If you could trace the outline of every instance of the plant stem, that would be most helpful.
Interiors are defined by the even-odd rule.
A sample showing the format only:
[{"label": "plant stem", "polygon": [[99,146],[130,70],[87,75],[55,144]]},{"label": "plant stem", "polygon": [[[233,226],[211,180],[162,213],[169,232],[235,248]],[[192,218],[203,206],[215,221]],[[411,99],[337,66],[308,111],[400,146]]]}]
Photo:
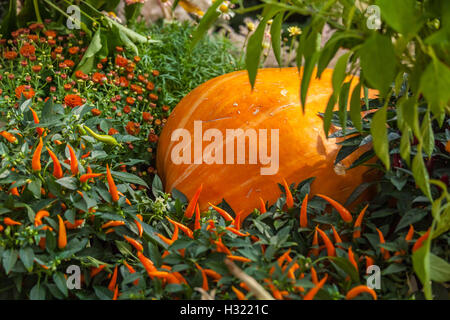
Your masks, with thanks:
[{"label": "plant stem", "polygon": [[[43,23],[40,13],[39,9],[38,2],[37,0],[33,0],[33,3],[36,16],[38,23],[43,24]],[[44,27],[45,29],[45,24]]]}]

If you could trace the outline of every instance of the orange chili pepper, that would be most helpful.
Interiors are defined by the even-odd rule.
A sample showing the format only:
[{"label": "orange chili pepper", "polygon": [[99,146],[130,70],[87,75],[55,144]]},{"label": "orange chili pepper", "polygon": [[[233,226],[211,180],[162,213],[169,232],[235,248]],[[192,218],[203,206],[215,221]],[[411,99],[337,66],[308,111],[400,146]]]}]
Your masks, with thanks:
[{"label": "orange chili pepper", "polygon": [[313,255],[318,256],[320,251],[319,250],[318,236],[317,229],[316,227],[313,238],[312,247],[316,247],[317,248],[313,248],[311,251]]},{"label": "orange chili pepper", "polygon": [[216,244],[217,248],[217,252],[221,252],[230,255],[232,254],[230,250],[223,244],[222,239],[223,238],[219,237],[219,240],[213,242]]},{"label": "orange chili pepper", "polygon": [[245,282],[241,282],[239,285],[239,286],[247,291],[251,291],[250,290],[246,283]]},{"label": "orange chili pepper", "polygon": [[354,254],[352,250],[352,249],[351,245],[348,249],[348,254],[349,260],[353,265],[355,268],[358,273],[359,271],[359,269],[356,261],[355,258]]},{"label": "orange chili pepper", "polygon": [[61,249],[65,248],[67,244],[67,238],[65,225],[60,215],[58,215],[59,225],[58,245],[58,248]]},{"label": "orange chili pepper", "polygon": [[[33,119],[35,124],[39,124],[40,122],[39,118],[36,112],[35,111],[32,107],[29,107],[30,111],[31,110],[33,117]],[[43,128],[39,127],[38,128],[37,126],[36,131],[40,137],[43,134],[44,130]]]},{"label": "orange chili pepper", "polygon": [[107,169],[107,180],[109,187],[109,192],[111,195],[113,201],[116,202],[119,200],[119,196],[117,188],[115,184],[109,168],[108,163],[106,167]]},{"label": "orange chili pepper", "polygon": [[361,211],[358,216],[356,220],[354,225],[354,229],[358,229],[359,230],[354,230],[353,235],[353,239],[360,238],[361,234],[361,226],[364,215],[369,205],[367,204]]},{"label": "orange chili pepper", "polygon": [[259,197],[260,203],[260,213],[263,214],[267,212],[266,207],[264,201],[261,197]]},{"label": "orange chili pepper", "polygon": [[93,267],[91,268],[90,277],[92,278],[102,271],[105,267],[107,265],[101,265],[98,267]]},{"label": "orange chili pepper", "polygon": [[414,229],[413,225],[410,225],[410,227],[407,234],[405,238],[406,241],[411,241],[413,239],[414,233]]},{"label": "orange chili pepper", "polygon": [[22,225],[22,223],[14,220],[8,217],[5,217],[3,221],[5,225],[10,226],[18,225]]},{"label": "orange chili pepper", "polygon": [[170,246],[173,243],[172,240],[162,235],[163,234],[156,233],[157,236],[164,242],[168,245]]},{"label": "orange chili pepper", "polygon": [[76,220],[75,220],[73,224],[68,221],[64,221],[64,223],[67,229],[75,229],[81,226],[85,221],[85,219],[78,219]]},{"label": "orange chili pepper", "polygon": [[174,275],[168,272],[162,271],[153,271],[149,273],[150,276],[154,276],[154,277],[166,279],[169,284],[179,284],[180,282]]},{"label": "orange chili pepper", "polygon": [[307,215],[307,214],[308,194],[307,193],[302,203],[300,213],[300,227],[305,228],[306,228],[308,224]]},{"label": "orange chili pepper", "polygon": [[195,215],[194,230],[196,230],[201,229],[200,220],[200,210],[198,204],[197,202],[195,210]]},{"label": "orange chili pepper", "polygon": [[236,215],[234,219],[234,223],[232,224],[236,227],[234,228],[238,230],[241,228],[241,217],[242,211],[239,211]]},{"label": "orange chili pepper", "polygon": [[208,202],[209,205],[215,210],[227,221],[231,221],[233,225],[234,221],[234,220],[230,214],[224,210],[216,206],[215,206]]},{"label": "orange chili pepper", "polygon": [[114,294],[112,300],[117,300],[119,294],[118,291],[118,285],[116,285],[114,290]]},{"label": "orange chili pepper", "polygon": [[203,281],[202,286],[203,290],[208,291],[209,291],[209,288],[207,276],[203,268],[201,267],[196,263],[195,264],[196,266],[200,271],[202,275]]},{"label": "orange chili pepper", "polygon": [[108,287],[109,290],[114,291],[114,289],[116,285],[117,280],[118,266],[116,265],[114,269],[114,271],[109,284]]},{"label": "orange chili pepper", "polygon": [[52,150],[47,147],[46,148],[53,162],[53,176],[58,179],[62,178],[63,176],[63,171],[60,163],[57,157],[53,152]]},{"label": "orange chili pepper", "polygon": [[283,184],[286,194],[286,204],[288,209],[292,208],[294,206],[294,202],[292,194],[287,183],[285,179],[283,177]]},{"label": "orange chili pepper", "polygon": [[33,171],[37,172],[41,170],[41,163],[40,161],[41,153],[43,146],[43,142],[41,137],[38,145],[33,154],[32,161],[32,167]]},{"label": "orange chili pepper", "polygon": [[318,277],[317,278],[317,273],[314,267],[311,267],[311,277],[312,281],[316,286],[319,282]]},{"label": "orange chili pepper", "polygon": [[123,221],[116,220],[112,220],[106,223],[101,226],[102,229],[110,227],[113,227],[125,225],[125,222]]},{"label": "orange chili pepper", "polygon": [[251,262],[252,260],[241,256],[229,255],[227,255],[227,258],[234,261],[247,262]]},{"label": "orange chili pepper", "polygon": [[142,238],[143,230],[142,223],[141,225],[140,221],[135,219],[134,221],[137,227],[138,231],[139,237]]},{"label": "orange chili pepper", "polygon": [[17,138],[11,133],[6,131],[1,131],[0,134],[0,136],[3,136],[7,141],[11,143],[15,143],[17,142]]},{"label": "orange chili pepper", "polygon": [[324,243],[327,250],[327,255],[330,256],[334,256],[336,255],[335,248],[333,244],[326,234],[322,230],[317,227],[316,228],[320,235]]},{"label": "orange chili pepper", "polygon": [[336,245],[338,243],[342,243],[342,241],[339,235],[335,229],[335,228],[332,224],[331,228],[332,226],[332,229]]},{"label": "orange chili pepper", "polygon": [[84,174],[80,176],[80,181],[81,183],[85,183],[89,180],[87,179],[95,178],[99,177],[103,175],[102,173],[93,173],[89,174]]},{"label": "orange chili pepper", "polygon": [[191,218],[194,213],[198,200],[199,197],[203,187],[203,184],[201,184],[196,191],[194,195],[190,201],[188,205],[184,214],[185,217],[189,219]]},{"label": "orange chili pepper", "polygon": [[88,152],[80,157],[82,158],[80,159],[84,159],[90,156],[91,152],[90,150],[89,152]]},{"label": "orange chili pepper", "polygon": [[0,226],[0,231],[1,233],[4,229],[4,228],[1,224]]},{"label": "orange chili pepper", "polygon": [[211,269],[202,269],[205,271],[206,275],[212,278],[217,281],[221,279],[222,277],[222,275],[221,275],[215,271]]},{"label": "orange chili pepper", "polygon": [[141,251],[138,251],[137,255],[142,264],[146,270],[149,276],[153,279],[153,276],[150,274],[153,272],[157,271],[157,270],[152,261],[148,258],[143,255]]},{"label": "orange chili pepper", "polygon": [[351,222],[353,219],[350,213],[346,208],[336,201],[324,195],[318,194],[316,195],[322,198],[328,202],[337,210],[341,217],[345,222]]},{"label": "orange chili pepper", "polygon": [[59,140],[55,139],[55,140],[52,141],[56,143],[54,144],[60,145],[63,143]]},{"label": "orange chili pepper", "polygon": [[241,236],[245,237],[251,235],[247,232],[248,233],[243,233],[236,229],[232,227],[226,227],[225,229],[239,236]]},{"label": "orange chili pepper", "polygon": [[76,157],[76,155],[72,147],[68,144],[67,143],[68,150],[69,148],[70,157],[70,161],[71,171],[74,176],[78,174],[78,161]]},{"label": "orange chili pepper", "polygon": [[[380,252],[383,256],[385,260],[389,259],[390,255],[388,251],[381,247],[380,250]],[[383,244],[385,243],[385,240],[383,235],[381,231],[377,228],[376,229],[379,235],[380,243]]]},{"label": "orange chili pepper", "polygon": [[182,232],[183,231],[189,238],[194,239],[192,230],[187,227],[184,225],[169,218],[169,217],[165,217],[175,226],[176,224]]},{"label": "orange chili pepper", "polygon": [[355,298],[357,296],[362,293],[368,293],[372,296],[374,300],[377,300],[377,296],[375,291],[365,285],[360,285],[358,286],[357,286],[348,291],[345,298],[347,300]]},{"label": "orange chili pepper", "polygon": [[310,289],[304,297],[303,300],[313,300],[318,291],[322,288],[326,281],[328,277],[328,274],[325,274],[325,275],[316,286]]},{"label": "orange chili pepper", "polygon": [[374,265],[374,260],[370,257],[366,255],[365,257],[366,261],[366,270],[369,266]]},{"label": "orange chili pepper", "polygon": [[[134,268],[131,266],[125,261],[123,261],[124,264],[130,273],[132,274],[136,272]],[[137,279],[132,283],[135,285],[137,285],[139,283],[139,279]]]},{"label": "orange chili pepper", "polygon": [[268,284],[269,288],[271,291],[274,298],[278,300],[283,300],[283,297],[280,291],[280,290],[277,289],[270,280],[266,278],[266,279],[263,280]]},{"label": "orange chili pepper", "polygon": [[111,228],[107,230],[106,229],[105,234],[108,234],[113,232],[116,230],[113,228]]},{"label": "orange chili pepper", "polygon": [[429,230],[423,235],[417,239],[413,246],[412,251],[413,253],[419,249],[423,244],[424,241],[426,241],[429,235],[431,229],[427,229]]},{"label": "orange chili pepper", "polygon": [[141,243],[140,242],[125,235],[122,236],[126,239],[124,240],[128,241],[134,248],[135,246],[136,250],[143,252],[143,247]]},{"label": "orange chili pepper", "polygon": [[50,215],[48,211],[44,210],[41,210],[37,212],[34,219],[34,224],[36,227],[42,225],[42,218],[45,217],[49,217]]},{"label": "orange chili pepper", "polygon": [[240,300],[247,300],[244,293],[243,293],[239,290],[233,286],[232,285],[232,289],[236,295],[239,301]]}]

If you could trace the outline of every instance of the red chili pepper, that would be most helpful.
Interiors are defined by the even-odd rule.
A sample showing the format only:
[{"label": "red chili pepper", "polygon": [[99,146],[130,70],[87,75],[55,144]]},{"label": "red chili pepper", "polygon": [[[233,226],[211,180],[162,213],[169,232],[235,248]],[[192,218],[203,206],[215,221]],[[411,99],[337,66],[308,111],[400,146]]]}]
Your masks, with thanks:
[{"label": "red chili pepper", "polygon": [[33,154],[32,161],[32,167],[33,171],[37,172],[41,170],[41,160],[40,162],[41,152],[43,147],[43,143],[42,138],[40,138],[39,143]]},{"label": "red chili pepper", "polygon": [[134,248],[135,246],[136,250],[143,252],[143,247],[141,243],[136,240],[129,237],[125,235],[122,236],[126,239],[124,240],[128,241]]},{"label": "red chili pepper", "polygon": [[368,293],[372,296],[374,300],[377,300],[377,296],[375,291],[372,289],[364,285],[360,285],[353,288],[349,291],[348,292],[346,296],[346,300],[352,299],[362,293]]},{"label": "red chili pepper", "polygon": [[117,188],[115,184],[109,168],[108,163],[106,167],[107,169],[107,180],[109,188],[109,192],[111,195],[113,201],[116,202],[119,200],[119,196]]},{"label": "red chili pepper", "polygon": [[361,234],[361,226],[364,215],[369,205],[367,204],[361,211],[358,216],[355,222],[354,226],[353,239],[360,238]]},{"label": "red chili pepper", "polygon": [[341,217],[345,222],[351,222],[353,219],[350,213],[346,208],[336,201],[324,195],[318,194],[316,195],[322,198],[328,202],[337,210]]},{"label": "red chili pepper", "polygon": [[308,224],[307,215],[307,214],[308,194],[307,193],[302,203],[300,213],[300,227],[305,228],[306,228]]},{"label": "red chili pepper", "polygon": [[117,300],[119,294],[118,289],[118,285],[116,285],[114,291],[114,292],[112,300]]},{"label": "red chili pepper", "polygon": [[59,179],[63,177],[63,171],[60,163],[57,157],[53,152],[52,150],[47,147],[46,148],[53,162],[53,176],[57,179]]},{"label": "red chili pepper", "polygon": [[190,219],[194,213],[195,207],[196,209],[197,202],[203,187],[203,184],[201,184],[197,190],[189,203],[184,215],[185,215],[186,218]]},{"label": "red chili pepper", "polygon": [[287,183],[285,179],[283,177],[283,184],[286,194],[286,205],[288,209],[292,208],[294,206],[294,202],[292,194]]},{"label": "red chili pepper", "polygon": [[426,241],[430,233],[430,230],[432,229],[428,229],[428,231],[423,235],[417,239],[412,249],[412,251],[413,253],[419,249],[422,246],[424,241]]},{"label": "red chili pepper", "polygon": [[68,150],[69,148],[70,157],[70,161],[71,171],[74,176],[78,174],[78,161],[76,157],[76,155],[72,147],[68,144],[67,143]]},{"label": "red chili pepper", "polygon": [[328,277],[328,276],[326,273],[325,275],[316,286],[310,289],[304,297],[303,300],[313,300],[318,291],[322,288],[326,281]]},{"label": "red chili pepper", "polygon": [[336,254],[335,248],[333,244],[326,234],[322,230],[317,227],[316,228],[320,235],[324,243],[327,250],[327,255],[330,256],[335,256]]}]

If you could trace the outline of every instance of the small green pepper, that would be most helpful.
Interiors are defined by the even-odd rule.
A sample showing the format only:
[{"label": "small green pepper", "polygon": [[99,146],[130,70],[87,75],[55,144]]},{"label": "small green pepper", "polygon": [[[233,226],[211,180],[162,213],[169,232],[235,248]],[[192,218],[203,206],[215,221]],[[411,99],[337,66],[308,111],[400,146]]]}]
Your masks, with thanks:
[{"label": "small green pepper", "polygon": [[84,129],[93,137],[97,140],[103,142],[107,144],[113,145],[117,145],[121,146],[121,144],[117,142],[115,138],[109,135],[100,135],[96,133],[91,129],[88,127],[84,125],[83,124]]}]

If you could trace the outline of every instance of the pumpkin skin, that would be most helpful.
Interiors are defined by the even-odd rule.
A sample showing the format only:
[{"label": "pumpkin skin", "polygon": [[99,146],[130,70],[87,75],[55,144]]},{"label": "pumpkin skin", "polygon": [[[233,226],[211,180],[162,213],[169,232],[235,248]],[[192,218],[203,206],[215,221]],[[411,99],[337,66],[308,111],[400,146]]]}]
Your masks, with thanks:
[{"label": "pumpkin skin", "polygon": [[[242,210],[247,213],[260,206],[259,196],[272,205],[281,194],[278,184],[285,178],[288,184],[297,183],[311,177],[317,177],[311,186],[311,196],[317,193],[325,194],[343,203],[359,184],[373,180],[376,176],[366,167],[362,166],[346,171],[350,164],[371,147],[367,144],[351,154],[335,167],[334,160],[340,148],[335,138],[326,139],[323,128],[323,120],[317,113],[324,112],[332,90],[331,80],[332,70],[327,68],[322,74],[321,79],[316,79],[314,73],[309,87],[305,113],[302,112],[299,95],[300,89],[299,74],[297,68],[268,68],[259,70],[253,92],[248,79],[247,71],[232,72],[207,81],[186,95],[174,109],[163,129],[159,141],[157,155],[157,171],[163,182],[166,192],[171,192],[174,187],[182,192],[190,199],[202,183],[203,189],[198,201],[202,211],[208,208],[208,202],[216,204],[225,199],[235,212]],[[271,129],[279,129],[279,169],[275,175],[261,175],[260,168],[268,165],[261,165],[258,157],[257,164],[249,164],[248,145],[246,145],[245,164],[230,164],[225,164],[225,144],[223,144],[224,164],[194,164],[192,160],[190,164],[175,164],[171,159],[172,150],[181,140],[171,141],[171,136],[174,130],[180,128],[187,129],[191,136],[191,160],[194,154],[193,137],[195,120],[202,120],[203,132],[211,128],[221,130],[225,142],[226,129],[260,129],[267,129],[269,153],[270,151]],[[203,149],[212,142],[203,141]]]}]

